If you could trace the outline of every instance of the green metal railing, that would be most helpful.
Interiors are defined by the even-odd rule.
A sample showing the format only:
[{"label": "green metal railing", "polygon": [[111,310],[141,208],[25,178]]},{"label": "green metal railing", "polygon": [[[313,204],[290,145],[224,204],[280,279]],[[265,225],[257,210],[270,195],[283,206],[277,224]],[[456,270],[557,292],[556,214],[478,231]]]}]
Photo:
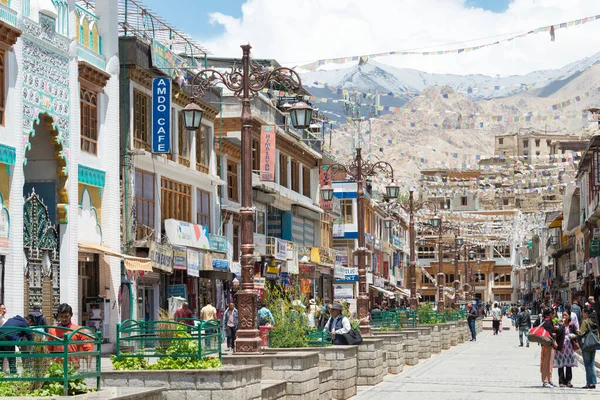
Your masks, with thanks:
[{"label": "green metal railing", "polygon": [[382,328],[380,327],[399,329],[402,327],[416,327],[416,315],[415,311],[407,310],[398,310],[394,311],[371,311],[371,326],[377,328]]},{"label": "green metal railing", "polygon": [[222,356],[222,333],[220,321],[216,320],[203,321],[195,319],[162,320],[154,321],[137,321],[129,319],[117,325],[116,360],[131,357],[140,358],[183,357],[192,358],[196,357],[200,359],[207,356],[217,356],[220,360]]},{"label": "green metal railing", "polygon": [[308,331],[308,340],[309,346],[314,347],[324,347],[332,345],[332,336],[330,331],[324,330],[312,330]]},{"label": "green metal railing", "polygon": [[[43,387],[44,383],[53,382],[60,382],[63,387],[63,395],[69,395],[69,383],[79,380],[96,378],[96,389],[100,389],[101,371],[101,351],[102,339],[100,334],[92,331],[87,327],[81,327],[73,329],[63,327],[40,326],[31,328],[11,327],[2,327],[0,333],[0,369],[3,364],[4,358],[8,360],[9,374],[0,374],[0,382],[30,382],[30,393]],[[46,332],[51,327],[64,334],[59,337]],[[14,340],[14,335],[22,336],[23,340]],[[29,340],[28,335],[34,339]]]}]

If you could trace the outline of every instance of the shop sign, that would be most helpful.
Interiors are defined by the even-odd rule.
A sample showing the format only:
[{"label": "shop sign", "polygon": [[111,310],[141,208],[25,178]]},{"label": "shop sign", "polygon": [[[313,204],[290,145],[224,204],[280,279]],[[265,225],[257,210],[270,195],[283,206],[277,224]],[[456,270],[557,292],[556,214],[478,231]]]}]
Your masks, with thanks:
[{"label": "shop sign", "polygon": [[152,267],[166,272],[168,273],[172,273],[173,267],[173,250],[171,244],[160,244],[152,241],[150,245],[149,252],[150,258],[152,261]]},{"label": "shop sign", "polygon": [[160,77],[152,79],[152,153],[169,153],[171,149],[171,79],[166,77]]},{"label": "shop sign", "polygon": [[367,272],[366,275],[367,284],[368,284],[372,285],[374,282],[373,278],[373,274],[369,272]]},{"label": "shop sign", "polygon": [[266,278],[258,276],[255,276],[254,279],[254,289],[264,289],[265,287]]},{"label": "shop sign", "polygon": [[310,253],[310,258],[312,263],[320,263],[321,261],[319,250],[319,248],[311,248]]},{"label": "shop sign", "polygon": [[232,262],[230,267],[230,271],[237,276],[241,276],[241,263],[239,262]]},{"label": "shop sign", "polygon": [[213,258],[212,265],[212,266],[214,270],[227,271],[229,266],[229,264],[228,260],[214,259]]},{"label": "shop sign", "polygon": [[358,282],[358,268],[356,267],[345,267],[344,270],[344,276],[341,280],[336,278],[336,282]]},{"label": "shop sign", "polygon": [[179,68],[183,68],[187,66],[187,64],[183,58],[178,56],[169,49],[169,48],[158,41],[152,40],[151,57],[153,66],[172,78],[177,78],[180,72]]},{"label": "shop sign", "polygon": [[340,300],[345,299],[343,300],[352,299],[354,296],[354,285],[350,285],[336,284],[333,289],[334,289],[334,299],[336,300]]},{"label": "shop sign", "polygon": [[[292,258],[287,260],[287,272],[290,274],[295,274],[295,275],[299,274],[299,270],[298,255],[296,248],[292,249]],[[292,244],[288,244],[288,253],[289,255],[289,250]]]},{"label": "shop sign", "polygon": [[10,227],[8,211],[5,207],[0,212],[0,247],[9,247],[9,227]]},{"label": "shop sign", "polygon": [[187,272],[188,276],[199,277],[199,273],[201,266],[201,259],[197,251],[191,249],[187,249]]},{"label": "shop sign", "polygon": [[374,278],[374,286],[378,287],[383,288],[385,284],[384,279],[384,278],[377,276],[375,277]]},{"label": "shop sign", "polygon": [[228,249],[228,242],[227,237],[219,235],[211,234],[209,234],[209,238],[210,246],[211,250],[224,253],[227,253]]},{"label": "shop sign", "polygon": [[348,265],[348,249],[344,247],[342,248],[335,248],[338,252],[336,256],[335,264]]},{"label": "shop sign", "polygon": [[400,248],[402,247],[402,243],[400,237],[396,235],[392,235],[392,245],[395,247]]},{"label": "shop sign", "polygon": [[281,284],[287,286],[291,285],[291,279],[289,273],[285,272],[281,272],[280,276],[280,280]]},{"label": "shop sign", "polygon": [[272,280],[277,280],[279,277],[280,270],[281,266],[281,262],[279,262],[275,260],[271,260],[268,264],[266,269],[266,273],[265,275],[267,279]]},{"label": "shop sign", "polygon": [[165,231],[171,244],[181,246],[192,247],[198,249],[210,250],[211,248],[209,238],[208,227],[177,220],[173,219],[168,219],[164,221],[165,227]]},{"label": "shop sign", "polygon": [[345,230],[344,228],[344,224],[340,223],[334,223],[333,226],[333,237],[344,237]]},{"label": "shop sign", "polygon": [[261,140],[260,163],[260,181],[268,181],[275,182],[275,161],[276,139],[276,127],[273,125],[263,125],[261,128]]},{"label": "shop sign", "polygon": [[173,252],[173,269],[184,270],[188,269],[187,268],[187,249],[184,247],[176,246],[172,246]]},{"label": "shop sign", "polygon": [[186,299],[186,285],[184,284],[178,284],[174,285],[169,285],[167,291],[167,295],[169,298],[172,297],[178,297]]},{"label": "shop sign", "polygon": [[275,238],[275,253],[274,255],[275,259],[283,261],[287,260],[287,241],[282,240],[277,238]]}]

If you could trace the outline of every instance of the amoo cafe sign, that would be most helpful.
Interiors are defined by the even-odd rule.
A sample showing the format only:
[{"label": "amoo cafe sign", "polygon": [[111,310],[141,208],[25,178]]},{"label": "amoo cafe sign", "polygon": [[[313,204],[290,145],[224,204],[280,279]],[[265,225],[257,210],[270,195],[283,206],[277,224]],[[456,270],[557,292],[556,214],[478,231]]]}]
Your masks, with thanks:
[{"label": "amoo cafe sign", "polygon": [[152,153],[170,153],[171,149],[171,82],[170,78],[163,77],[161,78],[154,78],[152,82]]}]

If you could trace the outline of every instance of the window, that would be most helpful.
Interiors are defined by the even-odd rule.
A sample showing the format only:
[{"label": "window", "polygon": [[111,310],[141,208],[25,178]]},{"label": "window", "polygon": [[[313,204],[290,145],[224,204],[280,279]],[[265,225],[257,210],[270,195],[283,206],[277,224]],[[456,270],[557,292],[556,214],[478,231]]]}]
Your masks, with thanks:
[{"label": "window", "polygon": [[535,143],[536,147],[540,147],[540,139],[535,139]]},{"label": "window", "polygon": [[524,152],[523,155],[526,159],[528,156],[528,152]]},{"label": "window", "polygon": [[264,235],[266,234],[265,213],[264,211],[259,211],[257,210],[255,214],[255,233]]},{"label": "window", "polygon": [[480,272],[476,272],[474,275],[474,279],[475,283],[484,283],[486,282],[486,278],[485,274]]},{"label": "window", "polygon": [[496,246],[495,248],[494,246],[494,251],[493,258],[497,258],[501,257],[508,258],[510,257],[510,246]]},{"label": "window", "polygon": [[227,179],[228,199],[232,201],[239,202],[238,184],[237,165],[235,162],[227,160]]},{"label": "window", "polygon": [[503,205],[508,206],[509,204],[509,199],[507,198],[503,198]]},{"label": "window", "polygon": [[155,200],[155,179],[154,174],[140,170],[135,170],[135,199],[136,231],[136,240],[142,240],[150,235],[154,230]]},{"label": "window", "polygon": [[435,295],[423,295],[421,300],[419,301],[422,303],[435,303]]},{"label": "window", "polygon": [[292,160],[291,165],[291,185],[292,183],[291,189],[296,192],[300,193],[300,167],[298,162]]},{"label": "window", "polygon": [[551,145],[551,140],[547,140],[546,143],[547,143],[547,147],[550,147]]},{"label": "window", "polygon": [[80,114],[80,143],[82,151],[96,155],[97,153],[98,131],[97,106],[97,94],[94,92],[81,87],[80,92]]},{"label": "window", "polygon": [[466,196],[462,196],[461,199],[461,206],[467,206],[468,204],[468,198]]},{"label": "window", "polygon": [[288,169],[287,157],[285,154],[281,153],[279,157],[280,174],[279,183],[282,186],[287,187],[288,185],[288,181],[287,177]]},{"label": "window", "polygon": [[303,195],[310,198],[311,196],[311,178],[310,169],[304,166],[302,167],[303,185]]},{"label": "window", "polygon": [[418,258],[421,259],[435,259],[436,255],[435,254],[435,248],[426,246],[424,247],[419,247],[418,250]]},{"label": "window", "polygon": [[342,199],[344,200],[340,200],[341,209],[343,221],[344,224],[352,224],[353,222],[353,208],[352,199]]},{"label": "window", "polygon": [[333,248],[332,241],[332,218],[329,214],[323,213],[325,214],[321,214],[321,246],[328,248]]},{"label": "window", "polygon": [[511,281],[511,277],[510,273],[494,273],[494,284],[501,284],[509,285]]},{"label": "window", "polygon": [[207,226],[210,233],[210,197],[211,197],[209,192],[197,189],[196,210],[197,217],[195,222],[200,225]]},{"label": "window", "polygon": [[503,138],[499,138],[498,140],[498,144],[501,145],[503,144]]},{"label": "window", "polygon": [[260,142],[257,140],[253,139],[252,142],[252,168],[253,172],[255,172],[259,173],[260,169]]},{"label": "window", "polygon": [[210,128],[205,125],[201,125],[200,128],[196,132],[196,170],[203,172],[208,174],[209,170],[210,160]]},{"label": "window", "polygon": [[539,156],[540,155],[540,151],[536,151],[536,156]]},{"label": "window", "polygon": [[422,278],[421,283],[424,284],[432,284],[432,282],[423,272],[421,276]]},{"label": "window", "polygon": [[239,240],[240,228],[239,224],[234,224],[233,227],[233,246],[232,244],[233,250],[233,258],[232,258],[234,262],[239,262]]},{"label": "window", "polygon": [[162,177],[161,180],[161,199],[162,205],[161,209],[162,213],[162,220],[169,219],[174,219],[187,222],[192,222],[191,209],[191,186],[180,182]]},{"label": "window", "polygon": [[523,146],[524,148],[528,148],[528,144],[529,144],[528,140],[523,140]]},{"label": "window", "polygon": [[444,275],[446,276],[446,284],[452,284],[454,281],[454,274],[448,274]]},{"label": "window", "polygon": [[178,163],[187,167],[190,167],[190,135],[189,131],[185,129],[183,113],[181,110],[178,114]]},{"label": "window", "polygon": [[450,199],[446,199],[445,202],[445,206],[444,208],[446,209],[450,209],[451,203]]},{"label": "window", "polygon": [[135,89],[134,91],[134,146],[141,149],[150,150],[149,121],[149,116],[150,98]]}]

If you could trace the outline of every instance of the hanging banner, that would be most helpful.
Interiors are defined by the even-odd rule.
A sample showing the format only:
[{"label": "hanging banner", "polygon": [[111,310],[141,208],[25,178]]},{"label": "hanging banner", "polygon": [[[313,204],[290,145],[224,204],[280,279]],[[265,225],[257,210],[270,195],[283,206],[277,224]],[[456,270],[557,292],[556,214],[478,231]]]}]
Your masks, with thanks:
[{"label": "hanging banner", "polygon": [[260,172],[260,181],[268,181],[275,182],[275,161],[276,139],[276,126],[272,125],[263,125],[261,127]]},{"label": "hanging banner", "polygon": [[154,78],[152,82],[152,153],[170,153],[171,149],[171,79],[164,77]]},{"label": "hanging banner", "polygon": [[173,252],[173,269],[183,270],[187,270],[187,251],[185,247],[177,246],[172,246]]},{"label": "hanging banner", "polygon": [[200,260],[199,253],[196,251],[191,249],[187,249],[187,272],[188,276],[199,277],[200,265]]}]

